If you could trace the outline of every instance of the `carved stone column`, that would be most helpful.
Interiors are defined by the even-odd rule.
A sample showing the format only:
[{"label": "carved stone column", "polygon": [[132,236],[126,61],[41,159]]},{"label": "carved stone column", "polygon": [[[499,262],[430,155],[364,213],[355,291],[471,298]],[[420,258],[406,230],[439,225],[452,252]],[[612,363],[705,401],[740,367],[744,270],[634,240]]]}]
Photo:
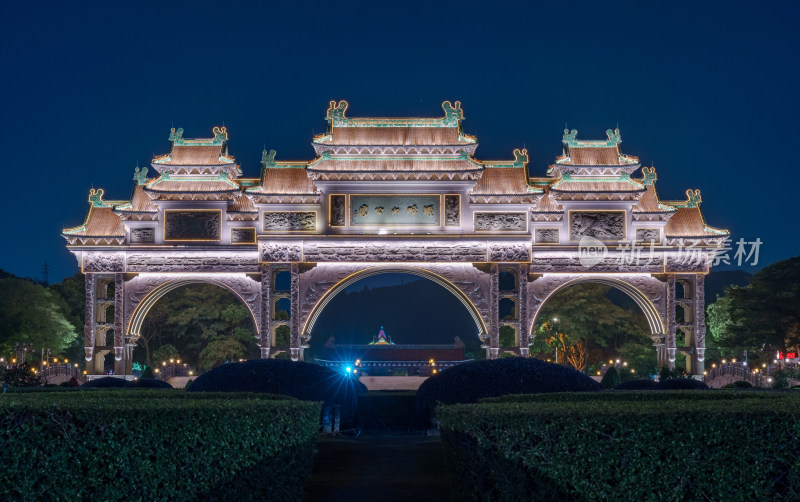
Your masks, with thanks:
[{"label": "carved stone column", "polygon": [[268,359],[270,355],[271,342],[272,316],[271,307],[273,283],[272,272],[270,265],[264,265],[261,269],[261,303],[260,307],[261,315],[260,338],[259,342],[260,350],[260,355],[262,359]]},{"label": "carved stone column", "polygon": [[294,361],[302,360],[302,345],[299,331],[300,309],[299,274],[299,263],[292,263],[290,270],[291,275],[290,284],[290,327],[291,345],[290,343],[291,359]]},{"label": "carved stone column", "polygon": [[489,293],[490,301],[490,322],[489,333],[490,337],[489,350],[489,358],[494,359],[498,357],[499,347],[499,327],[500,323],[499,316],[499,266],[495,263],[490,265],[490,289]]},{"label": "carved stone column", "polygon": [[84,327],[85,339],[85,359],[87,362],[86,367],[87,373],[94,374],[94,364],[92,364],[94,357],[95,333],[96,293],[96,278],[94,274],[85,274],[85,323]]},{"label": "carved stone column", "polygon": [[130,365],[125,356],[125,338],[123,329],[124,311],[124,273],[116,273],[114,276],[114,318],[113,322],[114,340],[115,374],[130,374],[126,371],[126,367]]},{"label": "carved stone column", "polygon": [[530,322],[528,312],[528,280],[529,264],[523,264],[519,266],[518,277],[518,288],[519,332],[518,336],[519,342],[519,350],[522,357],[529,357],[530,336],[529,335],[531,327],[529,325]]},{"label": "carved stone column", "polygon": [[669,367],[673,370],[675,365],[676,349],[676,279],[675,275],[670,275],[667,280],[667,327],[666,340],[667,359]]},{"label": "carved stone column", "polygon": [[705,312],[704,281],[704,274],[697,274],[695,278],[694,299],[694,325],[695,347],[693,366],[695,375],[703,375],[704,371],[705,333],[706,335]]}]

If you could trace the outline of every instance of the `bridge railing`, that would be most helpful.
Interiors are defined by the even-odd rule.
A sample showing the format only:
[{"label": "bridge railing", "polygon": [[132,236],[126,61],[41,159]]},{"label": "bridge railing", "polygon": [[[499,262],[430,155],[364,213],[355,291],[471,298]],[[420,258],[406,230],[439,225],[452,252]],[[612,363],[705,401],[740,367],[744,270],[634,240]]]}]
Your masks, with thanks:
[{"label": "bridge railing", "polygon": [[40,374],[43,379],[47,380],[59,377],[75,377],[79,383],[83,383],[85,380],[85,376],[77,364],[61,363],[51,363],[41,369]]},{"label": "bridge railing", "polygon": [[762,373],[756,373],[745,366],[732,364],[730,365],[724,365],[707,372],[704,378],[704,382],[709,383],[717,378],[728,376],[737,379],[748,382],[755,387],[769,387],[772,382],[772,378]]}]

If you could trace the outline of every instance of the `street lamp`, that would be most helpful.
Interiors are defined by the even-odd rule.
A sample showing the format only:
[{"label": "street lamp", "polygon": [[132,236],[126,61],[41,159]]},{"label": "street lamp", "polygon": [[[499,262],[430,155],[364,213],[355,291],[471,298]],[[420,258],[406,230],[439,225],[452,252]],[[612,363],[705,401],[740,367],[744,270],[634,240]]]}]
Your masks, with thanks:
[{"label": "street lamp", "polygon": [[552,323],[551,331],[555,331],[554,340],[555,338],[555,364],[558,364],[558,350],[559,342],[557,328],[556,330],[555,326],[559,321],[558,317],[553,317],[552,320],[553,325]]}]

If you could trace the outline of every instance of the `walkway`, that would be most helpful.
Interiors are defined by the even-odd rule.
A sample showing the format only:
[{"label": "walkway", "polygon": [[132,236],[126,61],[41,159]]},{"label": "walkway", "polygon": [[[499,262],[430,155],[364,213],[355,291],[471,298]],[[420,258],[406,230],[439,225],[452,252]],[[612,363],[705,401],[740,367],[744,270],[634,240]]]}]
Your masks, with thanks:
[{"label": "walkway", "polygon": [[321,438],[317,444],[318,451],[315,457],[313,475],[306,489],[306,501],[349,502],[368,500],[395,501],[434,500],[444,502],[451,500],[450,478],[445,464],[443,446],[439,437],[429,437],[419,434],[380,435],[363,435],[357,438]]}]

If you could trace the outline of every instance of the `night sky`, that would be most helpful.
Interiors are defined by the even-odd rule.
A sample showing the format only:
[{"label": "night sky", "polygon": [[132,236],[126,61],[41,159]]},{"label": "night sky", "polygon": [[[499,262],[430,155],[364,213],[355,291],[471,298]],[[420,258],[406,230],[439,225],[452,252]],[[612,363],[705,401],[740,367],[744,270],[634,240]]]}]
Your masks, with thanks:
[{"label": "night sky", "polygon": [[169,127],[184,127],[186,137],[208,137],[213,125],[228,126],[231,150],[247,176],[258,177],[261,148],[276,149],[278,160],[313,158],[311,135],[325,131],[328,100],[348,99],[350,116],[441,116],[442,100],[461,100],[465,112],[464,131],[478,136],[480,159],[511,158],[513,148],[525,146],[532,155],[531,174],[539,177],[560,151],[563,125],[578,129],[580,138],[603,138],[605,129],[620,126],[624,151],[657,168],[659,193],[663,199],[683,199],[687,188],[701,188],[707,223],[732,230],[735,239],[763,240],[759,266],[796,255],[800,249],[795,207],[800,172],[791,153],[798,139],[798,2],[554,2],[546,5],[535,2],[369,2],[365,4],[284,2],[104,2],[100,3],[12,2],[4,4],[0,25],[2,48],[3,188],[0,269],[39,279],[43,262],[51,264],[51,283],[78,270],[59,233],[62,228],[83,223],[89,188],[104,187],[107,199],[128,199],[134,168],[169,150]]}]

